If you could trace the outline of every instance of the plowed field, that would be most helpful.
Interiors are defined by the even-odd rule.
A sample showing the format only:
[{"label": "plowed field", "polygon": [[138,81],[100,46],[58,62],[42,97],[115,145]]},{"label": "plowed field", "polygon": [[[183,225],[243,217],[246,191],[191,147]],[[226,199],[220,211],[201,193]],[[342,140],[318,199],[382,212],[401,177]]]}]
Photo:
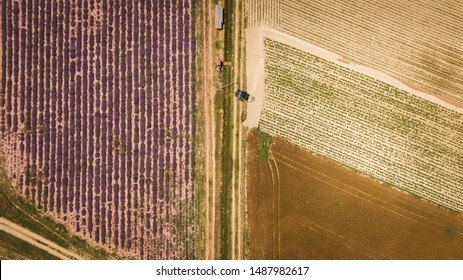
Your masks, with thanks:
[{"label": "plowed field", "polygon": [[283,140],[277,139],[270,148],[270,157],[268,161],[259,161],[256,154],[257,144],[255,136],[251,134],[249,147],[248,172],[248,193],[250,240],[250,249],[248,257],[252,259],[463,259],[463,220],[460,214],[431,204],[416,197],[380,184],[371,179],[321,157],[313,155]]}]

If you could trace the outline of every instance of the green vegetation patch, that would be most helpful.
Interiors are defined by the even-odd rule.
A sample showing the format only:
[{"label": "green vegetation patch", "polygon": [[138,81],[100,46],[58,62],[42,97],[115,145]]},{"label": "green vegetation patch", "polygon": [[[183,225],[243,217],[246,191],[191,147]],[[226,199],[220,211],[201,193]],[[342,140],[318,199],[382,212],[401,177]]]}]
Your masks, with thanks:
[{"label": "green vegetation patch", "polygon": [[258,143],[258,157],[260,161],[267,161],[269,157],[269,149],[272,142],[272,137],[268,134],[260,130],[260,128],[256,128],[255,131],[257,137]]},{"label": "green vegetation patch", "polygon": [[450,226],[446,227],[443,231],[444,235],[449,239],[453,239],[455,236],[457,232],[455,228],[453,226]]}]

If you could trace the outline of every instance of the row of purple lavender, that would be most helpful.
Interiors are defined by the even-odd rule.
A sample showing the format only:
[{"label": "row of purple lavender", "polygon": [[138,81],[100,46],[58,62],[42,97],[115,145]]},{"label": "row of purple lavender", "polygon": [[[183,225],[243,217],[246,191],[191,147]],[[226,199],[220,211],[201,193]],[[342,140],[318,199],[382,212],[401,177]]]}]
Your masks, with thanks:
[{"label": "row of purple lavender", "polygon": [[192,241],[194,197],[192,179],[194,120],[194,64],[195,58],[194,25],[194,4],[192,0],[178,1],[167,0],[135,1],[87,0],[63,1],[31,0],[24,1],[2,0],[2,36],[1,81],[3,94],[0,101],[0,127],[1,151],[5,156],[8,173],[22,194],[41,208],[69,226],[78,234],[105,247],[116,250],[124,255],[140,258],[184,258],[194,250]]}]

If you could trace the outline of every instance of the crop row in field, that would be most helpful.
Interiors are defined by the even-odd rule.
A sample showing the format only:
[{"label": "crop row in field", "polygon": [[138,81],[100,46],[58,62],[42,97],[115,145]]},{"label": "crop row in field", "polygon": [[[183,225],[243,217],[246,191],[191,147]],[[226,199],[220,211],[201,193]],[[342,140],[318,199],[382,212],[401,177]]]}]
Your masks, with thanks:
[{"label": "crop row in field", "polygon": [[459,0],[445,1],[422,0],[418,1],[367,0],[353,1],[315,0],[311,1],[295,0],[276,0],[272,1],[250,0],[248,4],[248,27],[267,25],[283,32],[343,56],[345,60],[373,68],[396,78],[408,85],[421,91],[433,94],[446,101],[463,108],[463,31],[463,6]]},{"label": "crop row in field", "polygon": [[280,22],[279,15],[280,17],[280,0],[251,0],[246,2],[246,9],[248,21],[247,22],[248,27],[253,27],[263,25],[274,27],[278,27]]},{"label": "crop row in field", "polygon": [[84,237],[100,245],[137,258],[184,258],[193,253],[193,208],[192,159],[194,88],[193,82],[195,53],[193,1],[128,1],[92,0],[60,1],[31,0],[27,1],[2,1],[1,27],[2,31],[2,73],[1,82],[4,88],[0,102],[1,118],[0,127],[1,151],[6,160],[8,175],[24,196]]},{"label": "crop row in field", "polygon": [[265,39],[265,101],[260,122],[260,128],[271,135],[280,136],[304,148],[330,158],[364,173],[370,174],[382,181],[441,205],[463,212],[463,115],[377,80],[300,50],[272,40]]}]

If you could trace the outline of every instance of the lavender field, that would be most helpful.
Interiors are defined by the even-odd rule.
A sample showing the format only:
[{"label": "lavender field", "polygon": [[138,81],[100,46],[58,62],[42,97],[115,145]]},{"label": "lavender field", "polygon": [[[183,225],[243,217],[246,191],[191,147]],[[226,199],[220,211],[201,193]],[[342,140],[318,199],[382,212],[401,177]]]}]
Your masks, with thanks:
[{"label": "lavender field", "polygon": [[124,256],[147,259],[180,259],[194,256],[194,207],[195,191],[192,180],[193,165],[195,40],[194,35],[194,1],[155,0],[147,1],[78,0],[72,1],[25,0],[21,1],[3,0],[1,13],[0,142],[0,155],[4,159],[8,174],[19,192],[38,207],[68,226],[78,235]]}]

